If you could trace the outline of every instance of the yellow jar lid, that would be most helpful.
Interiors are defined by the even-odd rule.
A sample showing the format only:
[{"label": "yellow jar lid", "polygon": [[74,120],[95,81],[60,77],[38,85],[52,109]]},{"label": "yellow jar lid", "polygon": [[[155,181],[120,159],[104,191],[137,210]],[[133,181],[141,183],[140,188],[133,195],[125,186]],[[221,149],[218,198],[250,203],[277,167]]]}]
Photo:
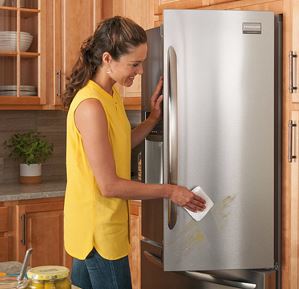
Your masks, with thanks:
[{"label": "yellow jar lid", "polygon": [[36,280],[50,280],[61,279],[67,277],[69,273],[69,269],[65,267],[61,266],[38,266],[40,267],[35,267],[28,270],[27,275],[29,279]]}]

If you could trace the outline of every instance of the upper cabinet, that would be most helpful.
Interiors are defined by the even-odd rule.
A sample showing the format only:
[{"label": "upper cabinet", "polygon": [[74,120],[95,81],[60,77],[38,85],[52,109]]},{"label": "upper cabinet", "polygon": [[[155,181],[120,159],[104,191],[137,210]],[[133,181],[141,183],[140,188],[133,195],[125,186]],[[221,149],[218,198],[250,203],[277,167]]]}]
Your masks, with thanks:
[{"label": "upper cabinet", "polygon": [[46,102],[43,87],[41,86],[42,80],[42,74],[41,57],[45,48],[45,44],[41,37],[41,33],[43,25],[41,18],[41,13],[42,9],[41,4],[36,0],[0,0],[0,67],[1,71],[0,76],[0,107],[8,109],[13,106],[17,108],[24,105],[33,106],[44,104]]},{"label": "upper cabinet", "polygon": [[[127,17],[133,20],[145,29],[149,29],[154,27],[154,1],[150,0],[142,0],[144,1],[136,0],[103,0],[102,7],[103,5],[103,18],[106,18],[118,15],[122,16]],[[124,103],[127,110],[136,110],[140,109],[141,101],[141,76],[139,75],[135,77],[134,84],[130,87],[119,87],[120,94],[121,94],[124,100]]]},{"label": "upper cabinet", "polygon": [[298,89],[299,81],[299,70],[298,66],[299,60],[298,62],[299,54],[299,35],[298,31],[299,27],[299,0],[293,0],[292,5],[291,3],[292,10],[291,8],[292,24],[292,36],[291,34],[292,47],[290,51],[289,52],[289,66],[290,70],[289,87],[289,93],[291,94],[291,98],[293,102],[298,103],[299,101],[299,87]]},{"label": "upper cabinet", "polygon": [[60,97],[65,88],[66,79],[79,55],[80,47],[83,41],[93,33],[96,25],[102,18],[102,0],[96,0],[22,0],[0,0],[0,110],[7,109],[18,109],[22,110],[33,109],[62,109]]},{"label": "upper cabinet", "polygon": [[[57,106],[61,105],[61,95],[65,89],[67,79],[70,75],[71,71],[79,56],[81,44],[92,34],[97,24],[101,19],[101,13],[102,9],[101,4],[101,0],[82,0],[78,1],[68,0],[51,0],[52,12],[52,21],[54,25],[54,29],[48,31],[50,38],[48,42],[52,44],[52,48],[47,57],[48,61],[47,70],[49,77],[52,81],[52,85],[47,85],[47,93],[50,106]],[[52,26],[51,23],[47,23],[49,28]]]},{"label": "upper cabinet", "polygon": [[[61,96],[65,89],[67,78],[70,74],[73,66],[78,58],[82,42],[90,36],[101,19],[115,15],[124,15],[133,19],[146,29],[153,26],[153,1],[123,0],[113,1],[101,0],[0,0],[0,110],[17,109],[21,110],[40,109],[62,109]],[[141,91],[139,78],[130,89],[121,91],[123,96],[127,96],[124,101],[127,109],[138,109],[140,105],[140,97]]]}]

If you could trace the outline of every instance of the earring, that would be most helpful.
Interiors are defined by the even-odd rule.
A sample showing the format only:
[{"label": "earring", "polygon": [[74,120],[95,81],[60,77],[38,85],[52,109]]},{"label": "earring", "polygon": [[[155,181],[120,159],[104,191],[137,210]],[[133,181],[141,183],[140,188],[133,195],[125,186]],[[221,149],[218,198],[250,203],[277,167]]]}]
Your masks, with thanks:
[{"label": "earring", "polygon": [[111,72],[110,68],[109,70],[108,68],[106,71],[107,74],[110,74]]}]

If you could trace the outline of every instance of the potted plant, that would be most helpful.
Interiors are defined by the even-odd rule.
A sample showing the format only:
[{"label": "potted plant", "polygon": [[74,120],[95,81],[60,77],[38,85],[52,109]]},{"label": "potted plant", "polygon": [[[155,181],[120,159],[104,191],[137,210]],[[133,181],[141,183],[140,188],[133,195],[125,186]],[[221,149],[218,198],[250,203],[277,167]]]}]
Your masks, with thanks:
[{"label": "potted plant", "polygon": [[4,146],[9,150],[9,157],[16,160],[20,161],[20,175],[19,182],[25,184],[30,184],[41,183],[42,180],[41,163],[45,162],[53,153],[53,144],[49,143],[46,138],[36,131],[29,131],[24,133],[17,133],[13,135],[7,140],[4,142]]}]

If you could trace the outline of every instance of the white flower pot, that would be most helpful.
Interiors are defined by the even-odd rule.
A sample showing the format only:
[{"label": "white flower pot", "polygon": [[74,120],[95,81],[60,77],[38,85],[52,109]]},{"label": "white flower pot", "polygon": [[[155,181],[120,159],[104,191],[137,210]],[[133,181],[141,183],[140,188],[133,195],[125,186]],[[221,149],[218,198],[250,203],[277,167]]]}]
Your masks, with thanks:
[{"label": "white flower pot", "polygon": [[41,174],[42,176],[42,173],[41,164],[33,164],[29,165],[25,164],[20,164],[20,177],[19,179],[20,183],[25,184],[36,184],[41,183],[42,179]]}]

